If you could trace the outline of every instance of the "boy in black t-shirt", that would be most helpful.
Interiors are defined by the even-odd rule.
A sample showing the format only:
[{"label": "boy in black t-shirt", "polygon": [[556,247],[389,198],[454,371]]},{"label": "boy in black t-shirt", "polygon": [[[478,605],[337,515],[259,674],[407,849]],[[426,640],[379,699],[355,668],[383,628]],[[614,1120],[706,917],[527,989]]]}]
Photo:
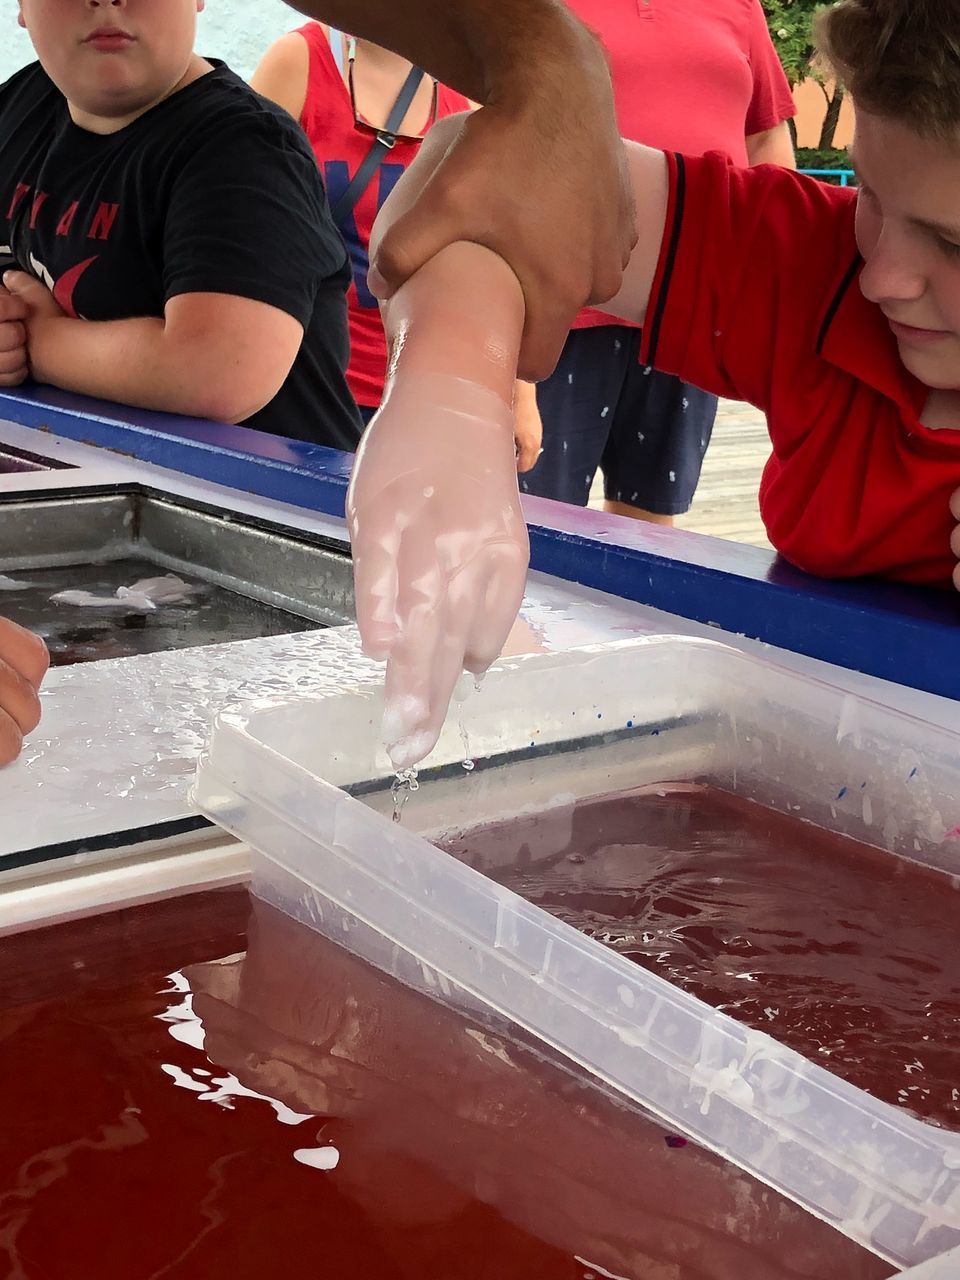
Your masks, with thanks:
[{"label": "boy in black t-shirt", "polygon": [[355,449],[361,425],[344,377],[348,354],[345,297],[349,276],[345,251],[331,219],[314,157],[298,126],[224,67],[192,52],[200,0],[127,0],[119,5],[77,0],[20,0],[20,22],[29,33],[40,60],[0,85],[0,269],[6,268],[0,293],[0,385],[16,385],[29,375],[58,387],[146,408],[229,421],[345,449]]}]

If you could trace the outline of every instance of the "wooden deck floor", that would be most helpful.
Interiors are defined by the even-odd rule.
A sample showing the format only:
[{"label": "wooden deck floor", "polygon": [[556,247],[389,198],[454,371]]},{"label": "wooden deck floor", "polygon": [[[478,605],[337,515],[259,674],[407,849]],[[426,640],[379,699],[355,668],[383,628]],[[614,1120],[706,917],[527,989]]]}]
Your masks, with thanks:
[{"label": "wooden deck floor", "polygon": [[[769,442],[764,415],[750,405],[732,401],[721,401],[711,442],[707,452],[699,486],[691,510],[676,520],[677,527],[762,547],[770,547],[760,517],[757,499],[761,472],[769,452]],[[591,506],[602,507],[602,483],[599,477],[591,492]]]}]

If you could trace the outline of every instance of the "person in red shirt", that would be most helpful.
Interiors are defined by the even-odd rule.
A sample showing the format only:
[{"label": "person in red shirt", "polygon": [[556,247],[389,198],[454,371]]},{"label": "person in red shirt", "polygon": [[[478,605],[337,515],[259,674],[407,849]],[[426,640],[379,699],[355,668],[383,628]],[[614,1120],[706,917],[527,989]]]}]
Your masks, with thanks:
[{"label": "person in red shirt", "polygon": [[[779,167],[739,168],[720,152],[692,158],[626,143],[640,232],[620,293],[604,309],[644,328],[639,359],[718,394],[748,400],[767,414],[772,450],[762,481],[759,506],[771,540],[787,560],[810,573],[833,577],[875,576],[945,588],[957,580],[960,447],[960,85],[951,51],[960,46],[960,16],[932,0],[840,0],[819,23],[821,44],[855,103],[858,189],[830,187]],[[421,397],[422,369],[431,363],[445,375],[444,387],[472,382],[499,394],[518,350],[523,314],[522,292],[506,263],[465,243],[436,254],[386,305],[387,336],[405,332],[388,398],[355,466],[348,503],[358,584],[357,613],[366,650],[386,659],[389,726],[409,768],[434,745],[459,669],[450,654],[452,631],[435,628],[466,571],[479,576],[483,563],[498,567],[497,592],[454,637],[464,665],[477,671],[499,651],[512,623],[525,569],[525,529],[506,519],[504,446],[495,456],[488,436],[506,431],[502,417],[491,416],[486,435],[441,396]],[[382,213],[373,241],[416,197],[463,122],[442,121]],[[452,254],[470,262],[471,276],[459,284],[485,299],[450,332],[450,262]],[[461,475],[440,472],[431,444],[454,433]],[[449,502],[450,492],[481,474],[469,501]],[[478,353],[494,348],[505,355],[493,376]],[[449,677],[442,682],[429,678],[441,651]],[[395,456],[409,460],[398,475]]]},{"label": "person in red shirt", "polygon": [[[768,30],[760,0],[567,0],[570,9],[602,39],[608,54],[619,126],[624,138],[694,156],[721,149],[739,165],[774,163],[795,167],[787,120],[796,113],[791,92]],[[606,510],[668,525],[691,505],[717,410],[717,396],[663,371],[637,365],[640,331],[599,310],[585,310],[578,315],[555,372],[538,386],[538,400],[545,427],[544,451],[535,468],[520,484],[524,492],[585,505],[598,467],[603,473]]]},{"label": "person in red shirt", "polygon": [[[386,344],[378,302],[368,286],[370,233],[378,211],[418,151],[427,128],[438,119],[473,108],[468,98],[418,71],[401,55],[313,21],[273,43],[250,80],[253,88],[285,108],[304,128],[324,176],[330,206],[348,251],[353,278],[347,294],[350,346],[347,381],[367,424],[381,403],[387,364]],[[515,396],[518,469],[526,470],[535,463],[540,443],[540,422],[533,385],[517,382]],[[378,154],[378,162],[366,160],[380,135],[387,144]],[[391,130],[387,128],[395,105],[402,115]]]}]

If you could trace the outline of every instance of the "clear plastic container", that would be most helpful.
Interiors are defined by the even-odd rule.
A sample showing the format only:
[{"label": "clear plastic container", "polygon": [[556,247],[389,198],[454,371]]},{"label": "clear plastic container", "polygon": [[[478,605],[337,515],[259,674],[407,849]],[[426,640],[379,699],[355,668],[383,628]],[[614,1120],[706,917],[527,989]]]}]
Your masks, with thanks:
[{"label": "clear plastic container", "polygon": [[960,1274],[960,1248],[904,1272],[900,1272],[891,1280],[955,1280]]},{"label": "clear plastic container", "polygon": [[[744,1026],[583,935],[434,847],[423,837],[664,780],[705,782],[950,874],[960,874],[960,736],[709,641],[652,636],[618,644],[504,661],[448,723],[399,824],[392,823],[391,768],[377,743],[382,691],[366,686],[314,701],[265,702],[220,716],[199,770],[195,799],[202,811],[256,849],[254,892],[402,980],[471,1012],[493,1011],[520,1024],[684,1133],[784,1192],[852,1238],[902,1268],[960,1245],[960,1135],[929,1126],[855,1088],[767,1036]],[[461,767],[465,755],[477,761],[471,773]]]}]

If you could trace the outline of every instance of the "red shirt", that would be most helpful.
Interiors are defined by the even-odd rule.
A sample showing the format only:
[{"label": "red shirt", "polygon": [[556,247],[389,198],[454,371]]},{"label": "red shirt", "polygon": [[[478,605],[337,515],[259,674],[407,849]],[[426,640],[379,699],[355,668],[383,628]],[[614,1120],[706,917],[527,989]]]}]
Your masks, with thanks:
[{"label": "red shirt", "polygon": [[[380,405],[386,368],[386,343],[377,301],[367,287],[369,239],[377,212],[419,150],[420,140],[400,137],[387,155],[341,229],[351,260],[352,278],[347,297],[351,354],[346,378],[359,405],[374,407]],[[313,21],[298,30],[309,47],[309,69],[307,93],[300,119],[323,173],[331,206],[335,205],[376,140],[372,130],[356,125],[350,94],[333,57],[325,30]],[[467,98],[440,84],[437,95],[437,118],[471,108]]]},{"label": "red shirt", "polygon": [[952,573],[950,496],[960,485],[960,428],[931,430],[919,424],[928,389],[903,367],[894,338],[879,308],[865,299],[858,287],[861,266],[854,235],[855,191],[827,185],[773,166],[737,170],[720,154],[696,158],[669,155],[670,201],[661,255],[646,318],[640,360],[720,395],[751,402],[767,414],[773,452],[762,475],[760,509],[771,541],[788,560],[806,571],[828,577],[876,575],[947,587]]},{"label": "red shirt", "polygon": [[[571,10],[600,36],[606,48],[611,69],[618,123],[622,137],[660,149],[698,156],[710,151],[724,151],[738,164],[747,165],[746,137],[770,130],[796,113],[789,85],[770,36],[760,0],[566,0]],[[619,323],[598,311],[588,310],[579,314],[574,328]]]}]

